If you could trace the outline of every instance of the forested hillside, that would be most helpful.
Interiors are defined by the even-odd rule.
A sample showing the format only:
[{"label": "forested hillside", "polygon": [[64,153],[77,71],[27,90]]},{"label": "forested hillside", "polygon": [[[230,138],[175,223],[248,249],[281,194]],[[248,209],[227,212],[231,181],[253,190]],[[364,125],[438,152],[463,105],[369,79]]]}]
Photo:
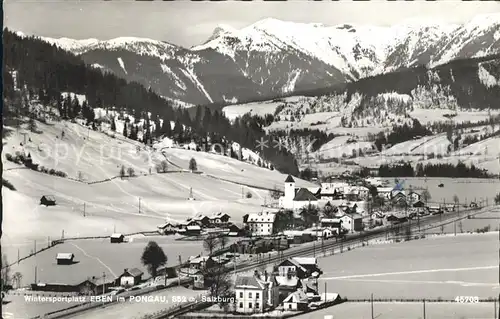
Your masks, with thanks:
[{"label": "forested hillside", "polygon": [[[171,103],[137,83],[125,81],[112,74],[103,72],[86,64],[78,57],[34,37],[21,37],[4,28],[4,67],[3,71],[5,104],[7,113],[13,114],[29,96],[37,95],[44,105],[67,106],[61,98],[61,93],[70,92],[87,96],[85,106],[78,105],[84,110],[99,108],[120,110],[139,118],[144,118],[147,122],[162,119],[166,123],[173,121],[184,125],[187,128],[177,132],[159,130],[153,134],[170,136],[183,142],[191,139],[196,141],[227,142],[234,141],[249,149],[254,149],[257,141],[265,136],[262,126],[250,117],[243,117],[231,123],[218,111],[211,111],[207,108],[197,107],[194,119],[185,109],[172,107]],[[295,158],[283,149],[265,148],[260,150],[262,157],[274,164],[277,169],[285,173],[298,174]],[[89,122],[93,121],[93,112],[75,112],[75,105],[65,116],[70,117],[83,113]],[[144,132],[146,137],[154,132]],[[21,100],[16,91],[21,91]]]}]

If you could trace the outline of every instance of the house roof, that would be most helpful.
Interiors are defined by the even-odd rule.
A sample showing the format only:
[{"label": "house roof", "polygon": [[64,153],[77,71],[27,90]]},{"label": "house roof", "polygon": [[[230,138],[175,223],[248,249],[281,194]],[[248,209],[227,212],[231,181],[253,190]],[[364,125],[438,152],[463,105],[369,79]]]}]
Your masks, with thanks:
[{"label": "house roof", "polygon": [[189,225],[191,226],[187,226],[186,229],[189,230],[201,230],[201,227],[198,225]]},{"label": "house roof", "polygon": [[133,277],[138,277],[142,275],[143,273],[144,272],[137,268],[132,268],[130,269],[126,269],[122,275],[124,275],[128,274]]},{"label": "house roof", "polygon": [[296,276],[289,278],[286,276],[275,276],[275,279],[278,285],[281,286],[295,287],[299,284],[299,280]]},{"label": "house roof", "polygon": [[322,223],[340,223],[341,221],[341,219],[337,218],[323,218],[319,221]]},{"label": "house roof", "polygon": [[278,267],[284,265],[282,264],[290,263],[297,267],[299,269],[300,269],[305,272],[306,270],[299,262],[293,259],[287,259],[285,260],[281,263],[278,265]]},{"label": "house roof", "polygon": [[291,259],[293,260],[297,263],[301,265],[316,265],[317,263],[317,259],[313,257],[295,257]]},{"label": "house roof", "polygon": [[177,226],[169,222],[166,223],[158,226],[158,228],[163,229],[169,227],[173,227]]},{"label": "house roof", "polygon": [[293,183],[295,182],[292,176],[290,175],[288,175],[287,179],[286,177],[285,183]]},{"label": "house roof", "polygon": [[298,289],[298,290],[291,294],[286,298],[285,298],[283,302],[286,303],[306,303],[308,302],[308,298],[306,294],[302,289]]},{"label": "house roof", "polygon": [[194,275],[202,272],[200,271],[202,270],[191,268],[185,268],[187,269],[183,269],[179,272],[182,274],[190,275]]},{"label": "house roof", "polygon": [[293,200],[294,201],[315,201],[319,200],[314,196],[314,194],[310,192],[307,188],[300,188],[297,192]]},{"label": "house roof", "polygon": [[254,213],[249,215],[247,221],[248,222],[274,222],[276,215],[275,213],[267,212],[263,213]]},{"label": "house roof", "polygon": [[206,262],[209,258],[210,260],[210,256],[197,256],[199,257],[195,257],[189,260],[189,263],[192,264],[198,264],[204,262]]},{"label": "house roof", "polygon": [[55,197],[52,195],[43,195],[42,198],[44,197],[46,199],[50,201],[56,201]]},{"label": "house roof", "polygon": [[56,257],[56,259],[70,259],[74,258],[74,254],[72,253],[58,253]]},{"label": "house roof", "polygon": [[119,238],[124,237],[124,235],[119,233],[114,233],[109,237],[114,238]]},{"label": "house roof", "polygon": [[263,290],[265,288],[263,284],[253,276],[238,276],[235,282],[235,287],[236,289],[240,288],[253,289]]},{"label": "house roof", "polygon": [[225,216],[230,217],[228,214],[221,212],[216,212],[218,213],[214,213],[210,218],[211,219],[221,218]]}]

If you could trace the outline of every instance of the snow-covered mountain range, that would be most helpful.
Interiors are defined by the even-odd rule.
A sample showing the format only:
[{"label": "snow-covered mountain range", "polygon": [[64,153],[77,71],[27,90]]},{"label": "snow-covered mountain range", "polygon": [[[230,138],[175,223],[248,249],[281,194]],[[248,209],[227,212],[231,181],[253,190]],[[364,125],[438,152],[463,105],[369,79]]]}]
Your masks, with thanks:
[{"label": "snow-covered mountain range", "polygon": [[123,37],[105,41],[94,39],[82,40],[41,38],[47,41],[81,56],[89,64],[104,71],[109,71],[128,80],[138,81],[168,98],[194,104],[204,104],[216,102],[239,102],[260,97],[326,87],[396,70],[422,65],[439,65],[457,59],[477,57],[500,53],[500,13],[478,16],[462,25],[427,23],[410,23],[388,27],[353,25],[346,24],[334,26],[288,22],[270,18],[259,21],[247,27],[238,30],[228,26],[219,26],[205,43],[188,49],[161,41],[139,38]]}]

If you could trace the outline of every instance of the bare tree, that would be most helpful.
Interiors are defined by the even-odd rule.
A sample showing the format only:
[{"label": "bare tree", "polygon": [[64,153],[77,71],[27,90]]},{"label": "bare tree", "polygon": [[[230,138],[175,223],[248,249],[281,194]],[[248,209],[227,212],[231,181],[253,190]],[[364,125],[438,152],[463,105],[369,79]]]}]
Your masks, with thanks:
[{"label": "bare tree", "polygon": [[431,195],[429,191],[427,190],[429,189],[425,189],[422,193],[421,195],[423,200],[424,200],[425,204],[426,203],[431,199]]},{"label": "bare tree", "polygon": [[229,241],[227,236],[223,235],[219,237],[219,244],[222,249],[224,249],[227,245]]},{"label": "bare tree", "polygon": [[204,277],[206,285],[209,289],[211,296],[222,296],[226,297],[230,294],[232,283],[231,285],[230,274],[226,270],[224,266],[218,263],[212,267],[206,267],[202,268],[202,273]]},{"label": "bare tree", "polygon": [[83,173],[80,171],[78,171],[77,175],[77,179],[80,181],[84,180],[83,179]]},{"label": "bare tree", "polygon": [[457,206],[459,203],[459,197],[455,194],[453,197],[453,201]]},{"label": "bare tree", "polygon": [[279,190],[278,190],[276,186],[275,185],[274,189],[269,191],[270,197],[276,200],[280,198],[281,194]]},{"label": "bare tree", "polygon": [[8,262],[6,254],[2,254],[1,265],[1,280],[2,292],[5,291],[10,284],[11,280],[10,273],[10,266]]},{"label": "bare tree", "polygon": [[207,236],[206,236],[204,240],[203,241],[203,245],[206,250],[209,251],[210,255],[212,255],[213,251],[219,244],[219,238],[216,236],[211,234]]},{"label": "bare tree", "polygon": [[15,272],[12,276],[12,281],[16,283],[16,287],[19,289],[21,286],[21,280],[23,276],[22,275],[20,272]]}]

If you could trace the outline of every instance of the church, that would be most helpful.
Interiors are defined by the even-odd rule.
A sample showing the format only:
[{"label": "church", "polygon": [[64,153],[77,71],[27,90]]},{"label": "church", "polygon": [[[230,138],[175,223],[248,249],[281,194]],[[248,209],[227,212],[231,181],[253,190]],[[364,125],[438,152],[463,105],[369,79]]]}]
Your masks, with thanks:
[{"label": "church", "polygon": [[321,189],[320,187],[314,188],[299,188],[295,187],[295,181],[291,175],[288,176],[285,181],[285,191],[284,196],[279,197],[279,207],[284,209],[297,211],[309,205],[318,206],[318,199],[320,195]]}]

